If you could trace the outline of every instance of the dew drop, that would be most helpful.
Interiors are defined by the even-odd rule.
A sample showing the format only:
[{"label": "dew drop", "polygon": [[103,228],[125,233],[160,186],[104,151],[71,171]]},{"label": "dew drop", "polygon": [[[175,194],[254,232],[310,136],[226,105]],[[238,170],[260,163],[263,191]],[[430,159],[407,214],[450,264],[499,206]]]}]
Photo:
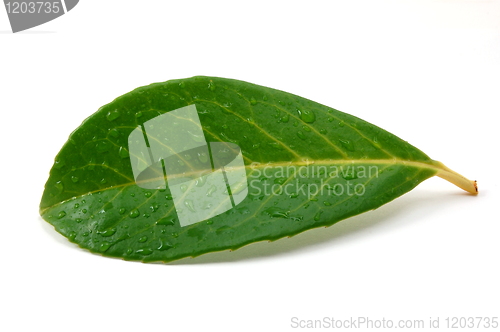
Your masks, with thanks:
[{"label": "dew drop", "polygon": [[316,117],[315,118],[315,114],[313,111],[306,109],[307,110],[297,109],[297,113],[298,112],[301,119],[303,121],[307,123],[311,123],[315,121]]},{"label": "dew drop", "polygon": [[137,254],[145,255],[149,255],[153,253],[153,252],[154,251],[149,248],[141,248],[136,251]]},{"label": "dew drop", "polygon": [[54,167],[57,169],[61,169],[64,165],[65,167],[65,162],[63,160],[57,159],[59,160],[55,160]]},{"label": "dew drop", "polygon": [[145,192],[144,195],[147,199],[148,198],[152,196],[152,193],[150,192]]},{"label": "dew drop", "polygon": [[62,211],[58,213],[57,218],[60,219],[66,216],[66,212],[64,211]]},{"label": "dew drop", "polygon": [[142,236],[144,237],[139,238],[138,242],[143,243],[147,241],[148,239],[148,237],[146,236]]},{"label": "dew drop", "polygon": [[164,197],[168,200],[172,200],[173,199],[172,195],[169,194]]},{"label": "dew drop", "polygon": [[250,104],[252,105],[256,105],[257,103],[256,99],[253,97],[251,97],[250,100]]},{"label": "dew drop", "polygon": [[82,209],[82,213],[86,214],[87,213],[87,209]]},{"label": "dew drop", "polygon": [[322,203],[326,206],[330,206],[333,204],[329,203],[331,202],[325,201]]},{"label": "dew drop", "polygon": [[136,209],[132,210],[129,214],[129,217],[132,218],[136,218],[140,215],[140,211],[139,213],[138,209]]},{"label": "dew drop", "polygon": [[74,220],[78,223],[81,223],[82,221],[82,219],[81,218],[77,218]]},{"label": "dew drop", "polygon": [[354,143],[353,145],[352,141],[345,139],[339,139],[339,140],[344,148],[351,152],[355,151],[354,147]]},{"label": "dew drop", "polygon": [[277,207],[272,207],[265,210],[263,212],[274,218],[287,218],[289,217],[288,212],[284,211],[281,209]]},{"label": "dew drop", "polygon": [[204,142],[205,140],[205,138],[203,134],[197,134],[190,132],[192,131],[187,131],[193,141],[198,142]]},{"label": "dew drop", "polygon": [[127,149],[123,147],[120,147],[119,150],[119,156],[124,159],[129,157],[129,153]]},{"label": "dew drop", "polygon": [[318,211],[314,217],[315,222],[316,221],[319,221],[321,217],[321,214],[324,212],[321,210],[319,211]]},{"label": "dew drop", "polygon": [[289,116],[290,115],[286,114],[285,115],[281,117],[281,122],[285,123],[289,122]]},{"label": "dew drop", "polygon": [[120,136],[118,130],[114,128],[109,130],[109,135],[115,138],[119,137]]},{"label": "dew drop", "polygon": [[75,209],[79,208],[80,205],[77,203],[75,203],[74,207]]},{"label": "dew drop", "polygon": [[71,179],[73,183],[77,183],[79,180],[79,178],[75,176],[72,176]]},{"label": "dew drop", "polygon": [[203,187],[205,185],[207,178],[207,176],[203,176],[199,178],[196,181],[196,186],[199,187]]},{"label": "dew drop", "polygon": [[206,196],[211,197],[212,197],[213,193],[217,190],[217,187],[214,185],[212,185],[208,190],[206,194]]},{"label": "dew drop", "polygon": [[70,241],[74,241],[75,237],[76,239],[77,233],[73,231],[69,233],[68,237]]},{"label": "dew drop", "polygon": [[61,181],[59,181],[55,183],[54,187],[56,188],[57,192],[57,194],[63,193],[62,192],[64,189],[64,187]]},{"label": "dew drop", "polygon": [[167,226],[176,224],[175,223],[175,218],[171,217],[167,218],[163,218],[157,221],[156,224],[159,225],[165,225]]},{"label": "dew drop", "polygon": [[140,118],[143,114],[140,110],[139,112],[136,112],[135,115],[136,118]]},{"label": "dew drop", "polygon": [[82,236],[86,237],[89,236],[90,232],[89,231],[85,231],[87,232],[82,233]]},{"label": "dew drop", "polygon": [[102,232],[98,232],[101,236],[105,237],[109,237],[115,234],[117,230],[116,228],[111,228],[113,229],[109,229]]},{"label": "dew drop", "polygon": [[184,184],[180,186],[180,188],[182,192],[186,192],[187,190],[187,185]]},{"label": "dew drop", "polygon": [[110,121],[112,121],[116,119],[121,115],[119,111],[118,110],[114,110],[107,113],[106,118]]},{"label": "dew drop", "polygon": [[298,137],[303,140],[306,140],[306,136],[305,135],[302,131],[298,131],[297,134]]},{"label": "dew drop", "polygon": [[126,211],[126,209],[124,208],[120,208],[119,210],[119,214],[124,214]]},{"label": "dew drop", "polygon": [[195,210],[193,201],[189,199],[186,199],[184,203],[185,206],[192,212],[196,212],[196,210]]},{"label": "dew drop", "polygon": [[277,184],[281,185],[286,182],[286,178],[284,177],[280,177],[282,178],[276,178],[274,179],[274,183]]},{"label": "dew drop", "polygon": [[210,81],[208,85],[208,89],[211,91],[215,91],[216,87],[213,81]]},{"label": "dew drop", "polygon": [[204,164],[208,162],[208,157],[206,153],[204,152],[200,153],[198,153],[198,158],[200,162]]},{"label": "dew drop", "polygon": [[105,241],[100,245],[99,250],[101,252],[105,252],[110,248],[112,244],[106,241]]}]

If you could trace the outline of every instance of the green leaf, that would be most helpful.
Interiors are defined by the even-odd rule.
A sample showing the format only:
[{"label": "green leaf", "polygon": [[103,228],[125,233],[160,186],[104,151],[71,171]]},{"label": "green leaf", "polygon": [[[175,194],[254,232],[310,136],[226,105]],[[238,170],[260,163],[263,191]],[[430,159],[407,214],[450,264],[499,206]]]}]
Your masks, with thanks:
[{"label": "green leaf", "polygon": [[[437,175],[473,194],[477,193],[475,183],[452,171],[411,145],[386,131],[355,117],[292,94],[236,80],[211,77],[195,77],[154,84],[139,88],[102,107],[73,132],[55,159],[40,205],[40,215],[71,241],[88,250],[107,256],[147,262],[158,261],[165,262],[215,251],[239,248],[255,241],[274,240],[320,226],[329,226],[343,219],[377,208],[409,191],[427,178]],[[181,116],[188,110],[195,110],[191,119]],[[181,135],[175,134],[179,123],[186,128]],[[154,126],[154,119],[163,119],[165,126]],[[244,180],[235,184],[235,175]],[[233,168],[228,166],[234,160]]]}]

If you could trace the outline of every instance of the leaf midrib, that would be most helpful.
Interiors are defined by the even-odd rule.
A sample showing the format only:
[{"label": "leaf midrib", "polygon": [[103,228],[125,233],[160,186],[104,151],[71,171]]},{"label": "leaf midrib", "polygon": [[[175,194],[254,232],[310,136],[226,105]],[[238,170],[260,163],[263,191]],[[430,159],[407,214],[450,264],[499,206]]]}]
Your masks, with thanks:
[{"label": "leaf midrib", "polygon": [[[425,169],[435,170],[438,175],[445,173],[455,173],[440,163],[430,160],[428,162],[418,161],[412,161],[397,159],[341,159],[307,160],[305,157],[302,161],[288,162],[261,163],[242,166],[246,169],[252,170],[252,169],[268,167],[289,167],[312,166],[319,165],[317,166],[336,165],[374,164],[389,165],[400,165]],[[134,185],[137,183],[135,182],[128,182],[100,189],[88,192],[62,201],[40,210],[40,214],[42,215],[50,209],[63,204],[76,198],[82,197],[91,194],[107,190]],[[451,182],[450,180],[442,176],[440,176],[446,179]],[[449,178],[452,174],[447,174]]]}]

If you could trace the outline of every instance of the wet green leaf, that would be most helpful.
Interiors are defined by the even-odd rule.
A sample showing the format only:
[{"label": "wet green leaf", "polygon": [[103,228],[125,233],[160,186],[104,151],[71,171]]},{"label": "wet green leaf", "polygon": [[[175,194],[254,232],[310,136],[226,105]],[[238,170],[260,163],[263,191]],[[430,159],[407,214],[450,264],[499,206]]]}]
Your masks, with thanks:
[{"label": "wet green leaf", "polygon": [[[413,146],[386,131],[355,117],[292,94],[240,81],[211,77],[194,77],[141,87],[116,99],[101,108],[74,131],[55,159],[40,205],[40,214],[62,234],[83,248],[102,255],[146,262],[169,261],[214,251],[238,248],[255,241],[274,240],[320,226],[329,226],[341,220],[378,207],[409,191],[427,178],[437,175],[475,195],[475,184],[435,161]],[[150,157],[138,153],[137,147],[128,143],[133,132],[142,133],[136,141],[155,139],[164,148],[171,148],[176,136],[167,139],[168,131],[149,137],[149,121],[193,104],[203,131],[185,130],[188,135],[175,144],[198,144],[228,142],[205,151],[203,147],[164,158],[152,157],[155,152],[151,141],[145,151],[153,151]],[[184,214],[207,216],[206,212],[217,208],[229,203],[227,211],[184,226],[179,222]],[[234,159],[232,147],[240,147],[243,163],[232,168],[226,165]],[[226,187],[218,187],[218,182],[209,178],[218,170],[223,174]],[[244,181],[231,185],[230,178],[235,174],[243,174]],[[178,196],[200,194],[193,200]],[[168,121],[167,127],[178,125],[176,121]],[[150,171],[157,176],[143,176]]]}]

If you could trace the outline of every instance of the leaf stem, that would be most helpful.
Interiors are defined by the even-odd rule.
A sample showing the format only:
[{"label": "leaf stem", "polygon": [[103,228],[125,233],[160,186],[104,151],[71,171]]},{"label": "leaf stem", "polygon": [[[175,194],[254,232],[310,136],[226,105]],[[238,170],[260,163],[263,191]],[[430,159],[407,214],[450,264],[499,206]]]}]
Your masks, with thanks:
[{"label": "leaf stem", "polygon": [[440,162],[434,161],[438,169],[438,173],[436,175],[452,183],[471,194],[476,195],[478,194],[477,181],[470,180],[456,172],[450,169]]}]

